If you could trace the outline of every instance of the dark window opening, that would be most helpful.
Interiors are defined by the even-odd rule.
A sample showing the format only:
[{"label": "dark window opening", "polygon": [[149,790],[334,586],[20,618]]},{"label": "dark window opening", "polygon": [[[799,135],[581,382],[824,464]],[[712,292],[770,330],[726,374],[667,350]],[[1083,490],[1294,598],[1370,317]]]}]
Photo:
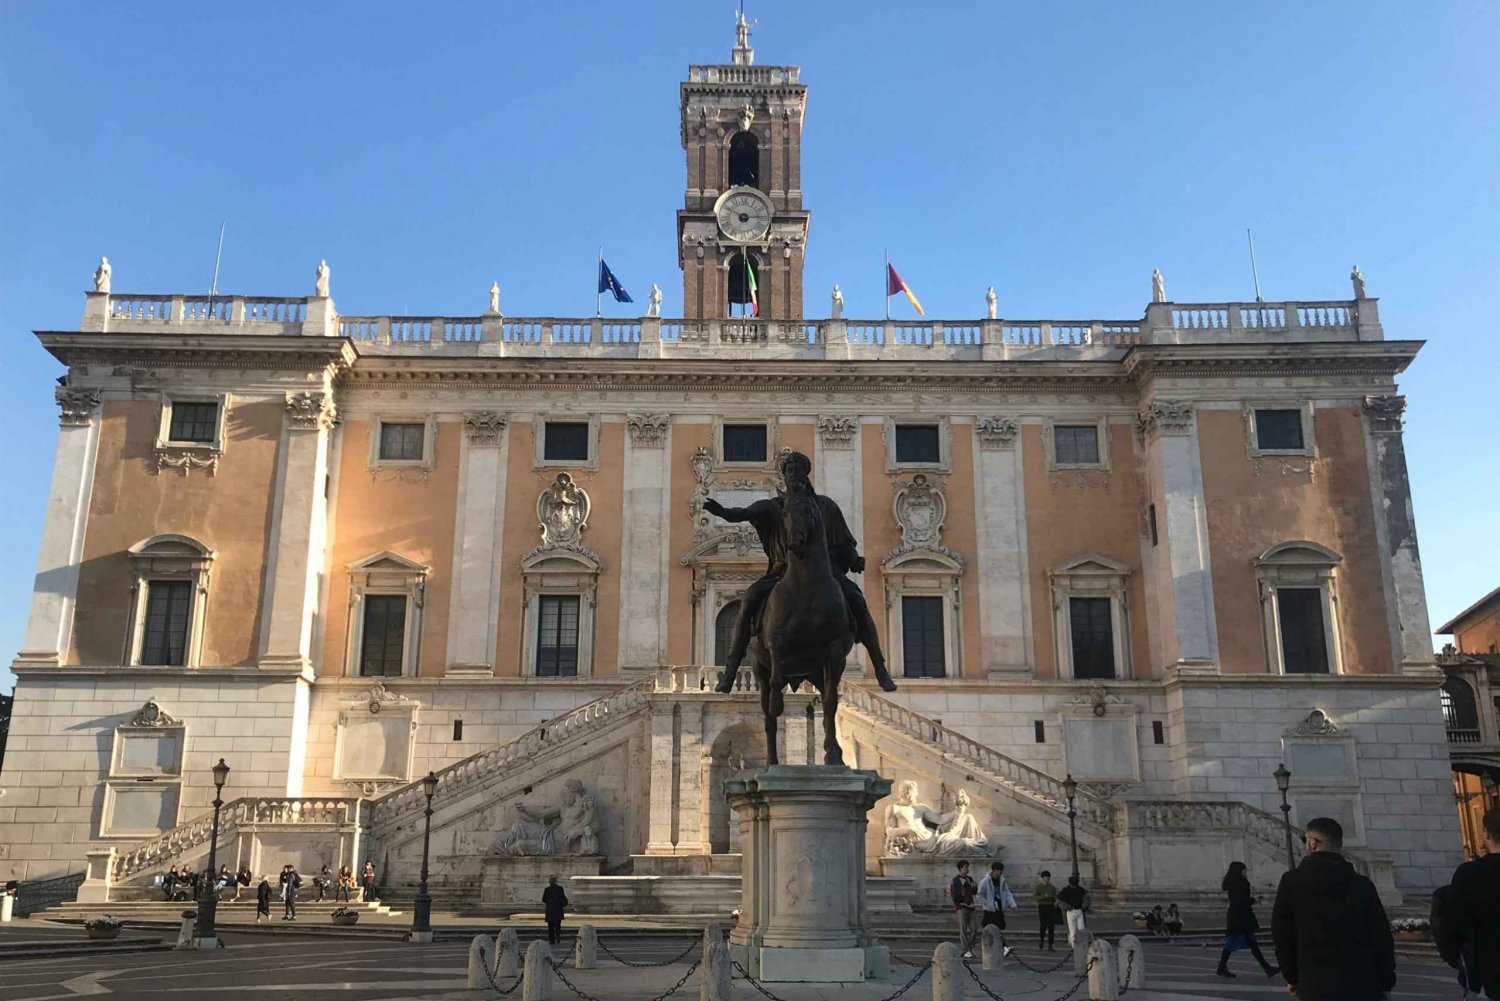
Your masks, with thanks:
[{"label": "dark window opening", "polygon": [[407,598],[403,595],[367,595],[364,600],[362,647],[360,653],[359,670],[360,676],[401,676],[405,643],[406,607]]},{"label": "dark window opening", "polygon": [[1296,409],[1257,409],[1254,413],[1257,445],[1260,450],[1304,450],[1304,442],[1301,411]]},{"label": "dark window opening", "polygon": [[425,425],[420,423],[381,423],[380,430],[379,459],[383,460],[402,461],[422,460],[423,456]]},{"label": "dark window opening", "polygon": [[1073,662],[1073,677],[1080,679],[1113,679],[1115,675],[1114,647],[1110,604],[1109,598],[1085,598],[1073,597],[1068,600]]},{"label": "dark window opening", "polygon": [[1160,720],[1152,722],[1153,743],[1157,745],[1162,745],[1165,743],[1163,723]]},{"label": "dark window opening", "polygon": [[732,601],[720,610],[715,620],[714,637],[714,654],[713,665],[725,667],[732,642],[733,632],[740,606],[739,601]]},{"label": "dark window opening", "polygon": [[453,741],[461,741],[463,736],[463,722],[460,718],[453,720]]},{"label": "dark window opening", "polygon": [[1150,543],[1153,547],[1158,545],[1158,530],[1156,508],[1155,503],[1148,505],[1147,514]]},{"label": "dark window opening", "polygon": [[548,461],[587,461],[589,457],[589,447],[590,427],[589,423],[561,422],[547,422],[544,426],[544,459]]},{"label": "dark window opening", "polygon": [[170,409],[169,440],[189,442],[210,443],[215,441],[217,434],[218,404],[214,402],[173,402]]},{"label": "dark window opening", "polygon": [[727,280],[728,292],[728,315],[734,316],[734,305],[742,305],[741,315],[750,315],[755,312],[752,303],[758,304],[761,294],[759,269],[753,257],[740,253],[731,257],[728,268]]},{"label": "dark window opening", "polygon": [[1281,638],[1284,673],[1329,673],[1329,664],[1321,588],[1277,588],[1276,596]]},{"label": "dark window opening", "polygon": [[1053,428],[1055,461],[1057,465],[1097,465],[1099,461],[1098,427],[1094,425],[1058,425]]},{"label": "dark window opening", "polygon": [[193,584],[188,581],[149,581],[147,585],[147,601],[140,664],[156,666],[183,666],[185,662]]},{"label": "dark window opening", "polygon": [[723,461],[727,463],[765,463],[767,459],[767,429],[765,424],[727,424],[722,427]]},{"label": "dark window opening", "polygon": [[1042,720],[1034,720],[1034,738],[1036,743],[1045,743],[1045,722]]},{"label": "dark window opening", "polygon": [[940,464],[940,427],[936,425],[897,425],[895,429],[896,463]]},{"label": "dark window opening", "polygon": [[536,672],[538,677],[571,677],[578,675],[578,643],[580,599],[577,595],[541,596],[539,609]]},{"label": "dark window opening", "polygon": [[904,676],[913,678],[928,677],[939,678],[945,676],[944,663],[945,657],[942,619],[943,601],[940,597],[902,597],[902,631]]},{"label": "dark window opening", "polygon": [[1448,678],[1441,687],[1440,695],[1445,726],[1450,735],[1457,731],[1467,734],[1472,732],[1477,741],[1479,720],[1477,704],[1473,690],[1469,684],[1459,678]]},{"label": "dark window opening", "polygon": [[758,138],[752,132],[739,132],[731,139],[728,158],[728,187],[743,186],[758,187],[759,167]]}]

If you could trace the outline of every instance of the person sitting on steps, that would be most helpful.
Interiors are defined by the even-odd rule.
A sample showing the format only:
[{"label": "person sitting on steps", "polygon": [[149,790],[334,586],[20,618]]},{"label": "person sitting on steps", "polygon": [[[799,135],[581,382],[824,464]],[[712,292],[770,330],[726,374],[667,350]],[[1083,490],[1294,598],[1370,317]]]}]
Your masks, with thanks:
[{"label": "person sitting on steps", "polygon": [[[814,492],[810,479],[811,463],[806,455],[794,451],[783,456],[779,468],[789,490],[804,487],[815,496],[823,517],[830,560],[836,577],[852,612],[856,642],[866,647],[877,682],[884,691],[893,691],[897,688],[888,671],[869,608],[860,588],[846,574],[865,571],[865,561],[836,501]],[[743,592],[723,676],[714,691],[731,693],[737,672],[746,654],[757,612],[786,570],[786,541],[783,523],[783,496],[779,495],[741,508],[726,508],[710,497],[704,503],[705,510],[730,523],[748,523],[754,528],[768,559],[767,572]],[[773,687],[779,685],[779,679],[772,678]]]}]

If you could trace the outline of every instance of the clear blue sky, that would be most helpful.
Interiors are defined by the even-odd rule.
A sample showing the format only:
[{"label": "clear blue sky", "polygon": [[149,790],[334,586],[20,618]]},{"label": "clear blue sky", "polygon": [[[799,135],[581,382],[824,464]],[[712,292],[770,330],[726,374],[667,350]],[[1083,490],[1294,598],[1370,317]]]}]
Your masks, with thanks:
[{"label": "clear blue sky", "polygon": [[[1402,384],[1411,401],[1406,437],[1433,625],[1497,585],[1496,299],[1500,289],[1500,145],[1496,129],[1500,4],[1485,2],[1029,3],[866,0],[860,3],[749,2],[758,62],[799,64],[809,88],[803,187],[812,216],[807,275],[809,313],[825,316],[827,289],[841,283],[851,316],[879,316],[883,247],[935,317],[977,317],[986,284],[997,287],[1002,315],[1020,318],[1138,318],[1156,266],[1179,302],[1252,298],[1244,228],[1253,226],[1265,298],[1348,298],[1350,265],[1362,265],[1389,336],[1430,342]],[[75,327],[98,256],[111,257],[116,291],[206,292],[219,223],[227,221],[221,292],[304,296],[319,258],[330,261],[334,297],[344,313],[480,313],[491,280],[499,280],[509,315],[589,314],[597,245],[640,303],[655,280],[672,315],[680,298],[673,217],[684,187],[677,124],[678,85],[688,63],[729,61],[732,2],[577,2],[80,3],[8,0],[0,10],[0,328],[9,346],[0,374],[13,428],[4,438],[0,659],[8,662],[21,641],[56,437],[53,379],[60,371],[29,331]]]}]

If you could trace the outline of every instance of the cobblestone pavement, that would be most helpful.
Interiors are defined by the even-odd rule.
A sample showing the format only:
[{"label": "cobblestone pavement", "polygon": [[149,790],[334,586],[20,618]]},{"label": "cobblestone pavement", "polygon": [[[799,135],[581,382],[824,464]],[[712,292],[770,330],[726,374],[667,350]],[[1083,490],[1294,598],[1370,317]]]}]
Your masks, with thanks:
[{"label": "cobblestone pavement", "polygon": [[[466,989],[467,944],[457,942],[418,946],[397,942],[303,937],[230,935],[225,949],[211,953],[173,952],[5,961],[0,969],[0,1001],[61,1001],[85,996],[112,997],[127,1001],[247,998],[266,1001],[330,997],[350,1001],[480,1001],[498,994]],[[1230,966],[1240,975],[1235,981],[1214,977],[1217,945],[1148,942],[1148,989],[1127,995],[1139,1001],[1191,1001],[1196,998],[1226,1001],[1257,1001],[1288,996],[1282,979],[1267,981],[1246,954],[1236,954]],[[693,957],[670,966],[630,970],[602,956],[599,970],[564,972],[577,988],[603,1001],[646,1001],[679,981]],[[1036,974],[1011,961],[1002,972],[984,973],[975,968],[986,987],[1010,1000],[1045,1001],[1060,997],[1075,981],[1068,967],[1054,974]],[[1455,999],[1462,996],[1448,969],[1437,962],[1402,958],[1395,1001]],[[915,969],[897,963],[889,982],[822,986],[766,985],[776,997],[792,1001],[817,998],[859,1000],[885,998],[908,981]],[[662,961],[680,953],[687,935],[615,939],[601,933],[601,941],[634,962]],[[1045,953],[1023,943],[1018,957],[1037,969],[1056,964],[1066,953]],[[925,963],[935,942],[897,942],[896,956]],[[923,976],[903,997],[915,1001],[931,998],[930,974]],[[672,997],[686,1001],[696,1001],[699,981],[696,971]],[[765,1001],[750,985],[737,980],[735,994],[742,1001]],[[564,1001],[576,997],[566,986],[557,983],[552,997]],[[983,999],[979,984],[969,981],[967,997]],[[1086,988],[1073,996],[1087,998]],[[567,942],[557,953],[566,956]]]}]

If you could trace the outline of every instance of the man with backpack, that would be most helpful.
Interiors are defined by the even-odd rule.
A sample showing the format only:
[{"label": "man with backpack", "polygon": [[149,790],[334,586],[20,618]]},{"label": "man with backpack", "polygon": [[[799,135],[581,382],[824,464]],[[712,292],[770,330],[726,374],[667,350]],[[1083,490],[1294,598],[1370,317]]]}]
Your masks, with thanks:
[{"label": "man with backpack", "polygon": [[1460,981],[1469,992],[1500,999],[1500,806],[1487,810],[1482,819],[1487,854],[1458,866],[1449,885],[1434,893],[1432,920],[1434,940],[1443,959],[1458,970]]}]

